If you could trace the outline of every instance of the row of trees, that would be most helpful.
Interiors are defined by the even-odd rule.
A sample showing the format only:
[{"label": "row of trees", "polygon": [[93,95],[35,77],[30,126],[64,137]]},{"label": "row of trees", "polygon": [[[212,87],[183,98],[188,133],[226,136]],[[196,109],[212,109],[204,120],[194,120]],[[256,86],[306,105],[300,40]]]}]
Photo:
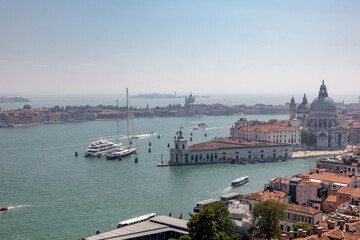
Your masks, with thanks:
[{"label": "row of trees", "polygon": [[[237,240],[241,237],[234,231],[234,225],[229,216],[230,214],[227,205],[221,202],[217,202],[211,204],[195,215],[191,217],[187,224],[191,236],[185,235],[179,238],[179,240]],[[249,235],[254,236],[262,236],[266,239],[279,239],[281,233],[279,224],[285,213],[287,205],[273,200],[266,200],[268,201],[261,202],[255,205],[252,211],[252,222],[249,227],[248,230]],[[306,231],[310,235],[312,231],[309,225],[305,222],[299,222],[295,225],[295,229],[300,228]]]}]

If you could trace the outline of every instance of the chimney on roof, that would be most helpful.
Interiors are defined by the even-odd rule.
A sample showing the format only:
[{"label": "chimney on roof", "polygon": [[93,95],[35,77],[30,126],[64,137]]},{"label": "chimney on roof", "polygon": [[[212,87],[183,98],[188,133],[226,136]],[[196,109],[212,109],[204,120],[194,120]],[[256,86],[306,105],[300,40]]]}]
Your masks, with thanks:
[{"label": "chimney on roof", "polygon": [[350,223],[345,223],[345,227],[347,233],[348,231],[349,233]]},{"label": "chimney on roof", "polygon": [[328,229],[334,229],[335,227],[335,222],[333,220],[329,220],[328,223]]},{"label": "chimney on roof", "polygon": [[289,240],[293,240],[294,238],[294,231],[289,231],[288,236]]},{"label": "chimney on roof", "polygon": [[318,238],[321,238],[322,234],[322,227],[318,227],[317,230],[317,234]]},{"label": "chimney on roof", "polygon": [[340,225],[340,230],[343,230],[344,228],[345,221],[343,220],[341,220],[339,221]]},{"label": "chimney on roof", "polygon": [[287,234],[281,234],[281,240],[287,240]]},{"label": "chimney on roof", "polygon": [[346,217],[346,223],[350,223],[350,217]]},{"label": "chimney on roof", "polygon": [[297,238],[302,237],[302,233],[303,229],[299,228],[297,230]]}]

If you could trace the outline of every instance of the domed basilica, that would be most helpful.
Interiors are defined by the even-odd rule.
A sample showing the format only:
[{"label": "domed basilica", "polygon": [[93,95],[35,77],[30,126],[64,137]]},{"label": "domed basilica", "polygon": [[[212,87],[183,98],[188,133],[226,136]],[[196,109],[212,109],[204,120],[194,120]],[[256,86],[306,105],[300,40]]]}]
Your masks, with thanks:
[{"label": "domed basilica", "polygon": [[307,99],[305,94],[302,103],[297,106],[294,98],[291,99],[290,108],[290,118],[292,126],[301,126],[308,129],[315,139],[315,145],[316,149],[344,149],[347,145],[347,131],[339,119],[336,109],[336,104],[328,95],[327,89],[323,81],[317,98],[313,100],[309,108],[307,105]]}]

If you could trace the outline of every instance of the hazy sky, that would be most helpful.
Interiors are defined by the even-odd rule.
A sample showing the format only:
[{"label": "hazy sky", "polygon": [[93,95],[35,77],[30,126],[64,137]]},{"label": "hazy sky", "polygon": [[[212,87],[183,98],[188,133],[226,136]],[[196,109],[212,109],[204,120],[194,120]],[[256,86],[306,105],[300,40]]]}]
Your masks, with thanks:
[{"label": "hazy sky", "polygon": [[316,93],[323,79],[331,93],[360,93],[360,1],[312,1],[273,1],[204,1],[162,1],[156,0],[132,1],[48,0],[41,1],[27,0],[0,0],[0,94],[62,94],[123,93],[127,86],[132,93],[172,93],[176,91],[180,94],[192,92],[196,94],[227,93],[280,93],[285,94]]}]

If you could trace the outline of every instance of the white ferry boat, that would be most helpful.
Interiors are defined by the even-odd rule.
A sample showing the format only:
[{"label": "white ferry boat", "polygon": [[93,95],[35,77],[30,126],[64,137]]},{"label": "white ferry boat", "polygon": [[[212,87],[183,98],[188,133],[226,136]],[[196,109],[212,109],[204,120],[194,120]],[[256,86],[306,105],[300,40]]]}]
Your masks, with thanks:
[{"label": "white ferry boat", "polygon": [[156,213],[152,213],[148,214],[134,218],[130,219],[120,222],[119,223],[117,227],[118,228],[124,227],[127,226],[141,222],[146,221],[156,216]]},{"label": "white ferry boat", "polygon": [[241,177],[236,179],[231,182],[231,186],[233,187],[235,186],[239,186],[244,184],[248,182],[249,182],[249,177],[247,176],[243,176],[245,177]]},{"label": "white ferry boat", "polygon": [[109,153],[113,151],[117,148],[119,148],[121,144],[115,144],[112,142],[99,138],[98,140],[90,144],[88,148],[85,153],[85,157],[95,157],[100,156],[104,154]]}]

